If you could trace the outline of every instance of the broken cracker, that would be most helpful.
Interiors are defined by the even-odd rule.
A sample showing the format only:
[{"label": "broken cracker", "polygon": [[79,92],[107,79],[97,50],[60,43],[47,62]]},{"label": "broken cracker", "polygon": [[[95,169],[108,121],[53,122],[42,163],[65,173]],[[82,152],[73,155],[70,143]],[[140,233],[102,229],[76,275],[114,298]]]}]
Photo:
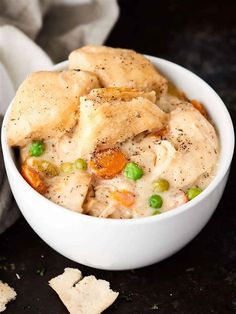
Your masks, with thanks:
[{"label": "broken cracker", "polygon": [[99,314],[109,307],[116,299],[119,293],[112,290],[110,288],[109,282],[103,280],[97,279],[93,276],[89,276],[82,278],[81,272],[77,269],[69,268],[64,269],[64,273],[50,280],[49,284],[56,292],[68,310],[72,314]]}]

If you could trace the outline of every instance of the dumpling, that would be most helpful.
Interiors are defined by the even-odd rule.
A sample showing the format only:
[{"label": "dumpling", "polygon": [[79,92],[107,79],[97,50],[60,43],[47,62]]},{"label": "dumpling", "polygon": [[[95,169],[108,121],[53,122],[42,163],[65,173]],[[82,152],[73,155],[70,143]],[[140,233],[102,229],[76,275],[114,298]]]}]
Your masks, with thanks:
[{"label": "dumpling", "polygon": [[[170,118],[168,128],[167,140],[174,146],[177,152],[174,159],[167,169],[163,172],[163,176],[176,187],[182,188],[186,188],[194,184],[198,184],[197,180],[202,175],[206,175],[205,181],[210,174],[213,175],[213,170],[217,163],[219,148],[219,143],[215,129],[209,121],[197,110],[190,104],[186,102],[181,105],[170,113]],[[202,188],[206,187],[203,182]]]},{"label": "dumpling", "polygon": [[85,46],[72,52],[69,56],[69,69],[79,69],[94,72],[97,76],[103,87],[125,87],[148,91],[155,90],[158,97],[167,92],[167,81],[144,56],[135,52],[135,51],[126,49],[112,48],[104,46]]},{"label": "dumpling", "polygon": [[145,93],[132,90],[115,88],[104,89],[95,89],[91,91],[89,95],[81,97],[80,104],[80,122],[77,133],[78,141],[78,151],[80,156],[85,157],[92,153],[97,149],[103,149],[110,148],[123,141],[145,131],[150,131],[162,129],[165,125],[168,119],[168,114],[164,113],[158,106],[148,99],[153,99],[152,93]]},{"label": "dumpling", "polygon": [[91,175],[86,172],[78,171],[70,174],[62,174],[53,178],[47,179],[46,183],[49,185],[47,192],[45,196],[52,201],[57,204],[74,211],[81,212],[83,211],[82,206],[87,194],[89,187],[91,179]]},{"label": "dumpling", "polygon": [[13,102],[12,110],[10,114],[7,132],[9,145],[14,146],[23,146],[33,139],[41,139],[45,140],[55,137],[57,138],[61,136],[67,131],[71,130],[77,122],[79,106],[79,97],[86,94],[93,88],[99,87],[99,82],[94,74],[88,72],[70,71],[55,72],[45,71],[32,73],[21,85],[17,92]]}]

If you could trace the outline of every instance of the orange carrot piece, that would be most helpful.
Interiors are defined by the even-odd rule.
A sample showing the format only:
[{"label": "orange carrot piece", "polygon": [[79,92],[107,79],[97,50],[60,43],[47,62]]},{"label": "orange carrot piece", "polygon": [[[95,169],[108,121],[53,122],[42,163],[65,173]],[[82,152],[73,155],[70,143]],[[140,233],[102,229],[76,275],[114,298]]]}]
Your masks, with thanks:
[{"label": "orange carrot piece", "polygon": [[191,103],[195,109],[196,109],[205,117],[207,117],[207,113],[203,105],[198,101],[194,99],[190,101],[192,102]]},{"label": "orange carrot piece", "polygon": [[114,177],[123,170],[123,169],[127,162],[125,155],[122,153],[120,149],[116,148],[111,148],[113,149],[106,149],[95,153],[93,157],[89,163],[89,166],[92,172],[96,175],[105,179],[110,179]]},{"label": "orange carrot piece", "polygon": [[152,132],[151,134],[150,132],[150,136],[154,136],[158,138],[158,139],[162,139],[163,138],[167,135],[168,131],[168,128],[166,127],[163,128],[157,131]]},{"label": "orange carrot piece", "polygon": [[118,190],[111,193],[111,197],[122,205],[126,207],[129,207],[133,205],[135,201],[135,195],[132,193],[126,190],[118,191]]},{"label": "orange carrot piece", "polygon": [[35,190],[41,194],[43,194],[46,192],[47,188],[45,184],[41,178],[37,171],[25,164],[24,163],[21,167],[21,173],[24,178]]}]

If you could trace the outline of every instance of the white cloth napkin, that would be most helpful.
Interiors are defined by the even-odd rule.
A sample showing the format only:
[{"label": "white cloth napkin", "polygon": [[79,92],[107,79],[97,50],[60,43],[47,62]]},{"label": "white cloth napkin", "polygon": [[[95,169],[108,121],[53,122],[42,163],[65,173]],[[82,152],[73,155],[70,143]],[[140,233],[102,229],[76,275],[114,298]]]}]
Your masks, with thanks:
[{"label": "white cloth napkin", "polygon": [[[101,44],[104,42],[117,19],[119,14],[119,10],[116,0],[9,0],[0,0],[0,128],[2,123],[2,118],[19,85],[29,73],[34,71],[50,69],[54,63],[67,59],[69,52],[81,46],[88,44]],[[3,165],[2,153],[0,148],[0,233],[2,232],[14,222],[19,215],[16,204],[13,202]]]}]

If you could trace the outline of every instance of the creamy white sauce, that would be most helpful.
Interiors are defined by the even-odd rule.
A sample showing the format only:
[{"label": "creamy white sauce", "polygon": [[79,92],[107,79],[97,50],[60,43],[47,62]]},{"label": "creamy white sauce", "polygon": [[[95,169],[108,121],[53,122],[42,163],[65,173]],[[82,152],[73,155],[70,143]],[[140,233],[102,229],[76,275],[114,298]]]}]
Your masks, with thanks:
[{"label": "creamy white sauce", "polygon": [[[128,210],[132,212],[132,217],[137,217],[146,216],[152,214],[153,209],[149,208],[149,197],[155,193],[153,189],[153,182],[158,179],[163,178],[169,182],[170,186],[169,191],[158,193],[163,199],[163,205],[160,210],[165,211],[175,208],[188,201],[187,197],[185,193],[188,188],[195,187],[199,187],[204,190],[213,178],[215,174],[219,152],[219,144],[217,136],[213,126],[195,109],[189,103],[181,106],[171,112],[166,139],[161,139],[153,135],[142,135],[133,139],[128,140],[120,145],[121,149],[130,160],[141,166],[144,171],[143,177],[135,182],[124,177],[123,173],[111,180],[98,180],[97,182],[99,189],[95,188],[95,195],[91,208],[99,207],[101,211],[105,208],[105,211],[108,216],[113,216],[115,211],[119,210],[122,214],[123,207],[109,199],[109,193],[115,190],[127,190],[135,194],[135,203]],[[106,197],[106,202],[103,202],[103,192]],[[106,212],[107,205],[110,210]],[[126,218],[127,213],[125,213],[123,218]],[[114,209],[113,213],[111,207]]]},{"label": "creamy white sauce", "polygon": [[[159,194],[163,200],[163,206],[159,209],[162,212],[175,208],[188,201],[185,193],[188,188],[193,187],[199,187],[204,190],[214,177],[217,166],[219,151],[219,141],[215,130],[210,122],[187,102],[175,103],[172,109],[167,127],[167,131],[162,138],[153,134],[149,134],[143,133],[135,137],[117,145],[126,156],[128,160],[137,163],[144,171],[143,177],[137,181],[133,181],[125,178],[123,172],[112,179],[102,179],[92,175],[89,190],[83,190],[83,195],[84,201],[79,201],[71,202],[70,196],[68,196],[68,204],[65,202],[64,206],[76,210],[76,204],[79,203],[83,206],[78,211],[82,210],[86,214],[100,217],[121,218],[130,218],[147,216],[152,215],[153,210],[149,205],[149,199],[152,194]],[[47,160],[58,166],[62,163],[67,162],[73,162],[80,157],[77,153],[77,142],[76,131],[72,134],[66,135],[59,139],[50,140],[45,142],[46,146],[46,151],[39,159]],[[129,207],[125,207],[111,197],[111,192],[124,190],[129,191],[135,195],[135,201],[133,205]],[[170,186],[168,191],[159,193],[155,193],[153,189],[153,182],[160,178],[168,180]],[[21,150],[21,157],[22,163],[27,157],[29,148],[26,147]],[[60,186],[61,175],[59,175],[59,179],[45,180],[51,184],[55,181],[59,185],[56,189],[60,190]],[[70,191],[73,187],[73,179],[68,181],[65,191]],[[67,200],[65,194],[63,199]],[[72,195],[76,198],[76,193]],[[166,102],[162,101],[162,105]]]}]

